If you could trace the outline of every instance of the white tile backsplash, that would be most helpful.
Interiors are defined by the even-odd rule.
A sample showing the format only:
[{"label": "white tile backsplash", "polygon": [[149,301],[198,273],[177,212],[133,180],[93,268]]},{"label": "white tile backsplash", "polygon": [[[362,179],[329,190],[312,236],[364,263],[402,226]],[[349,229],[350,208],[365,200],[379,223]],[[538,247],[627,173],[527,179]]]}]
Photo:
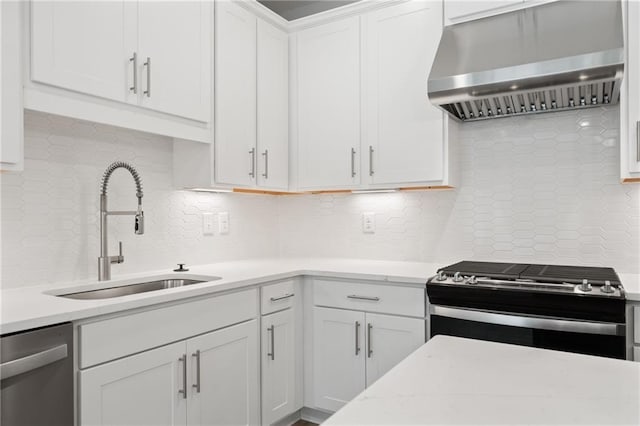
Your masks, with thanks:
[{"label": "white tile backsplash", "polygon": [[[170,138],[33,112],[25,114],[25,172],[0,174],[2,227],[1,279],[3,288],[96,277],[99,249],[98,195],[100,179],[106,166],[115,160],[130,161],[139,171],[143,181],[146,227],[144,236],[135,236],[131,217],[110,217],[110,254],[116,253],[118,240],[123,240],[125,263],[112,266],[113,275],[169,267],[178,262],[191,264],[247,258],[287,256],[322,256],[441,262],[446,263],[464,259],[609,265],[621,272],[640,272],[640,185],[619,184],[619,108],[612,107],[463,124],[459,132],[460,187],[456,190],[381,194],[334,194],[275,197],[258,195],[196,193],[172,190],[172,144]],[[108,189],[111,209],[133,209],[136,201],[133,181],[124,169],[114,172]],[[219,235],[216,219],[213,236],[202,235],[202,212],[230,212],[230,234]],[[362,211],[376,213],[376,233],[362,233]]]}]

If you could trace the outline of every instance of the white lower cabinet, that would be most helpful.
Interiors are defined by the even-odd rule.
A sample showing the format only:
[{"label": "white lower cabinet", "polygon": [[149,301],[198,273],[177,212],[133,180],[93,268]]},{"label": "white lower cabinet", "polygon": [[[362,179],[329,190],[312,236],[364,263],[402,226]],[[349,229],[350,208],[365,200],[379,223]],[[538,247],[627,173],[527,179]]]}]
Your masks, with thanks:
[{"label": "white lower cabinet", "polygon": [[263,316],[262,321],[262,348],[261,352],[262,364],[262,424],[270,425],[295,411],[296,372],[295,363],[295,328],[293,309],[287,309],[282,311]]},{"label": "white lower cabinet", "polygon": [[316,408],[332,411],[339,409],[425,342],[425,319],[400,317],[320,307],[314,307],[314,365],[313,383]]},{"label": "white lower cabinet", "polygon": [[184,371],[182,358],[185,353],[185,342],[178,342],[85,370],[80,372],[79,388],[80,402],[80,414],[79,425],[133,425],[152,424],[157,426],[172,425],[186,425],[187,402],[178,391],[184,388]]},{"label": "white lower cabinet", "polygon": [[259,423],[259,392],[257,320],[253,320],[240,324],[80,371],[79,389],[80,401],[80,425],[92,425],[254,425]]}]

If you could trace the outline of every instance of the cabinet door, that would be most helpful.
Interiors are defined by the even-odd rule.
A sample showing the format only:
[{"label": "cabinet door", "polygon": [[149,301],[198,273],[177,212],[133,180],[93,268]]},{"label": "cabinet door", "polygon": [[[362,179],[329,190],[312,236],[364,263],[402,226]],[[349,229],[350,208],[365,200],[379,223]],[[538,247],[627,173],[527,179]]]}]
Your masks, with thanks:
[{"label": "cabinet door", "polygon": [[445,18],[448,24],[460,22],[478,17],[490,16],[510,7],[523,3],[524,0],[444,0]]},{"label": "cabinet door", "polygon": [[215,2],[216,11],[215,64],[216,103],[215,112],[216,117],[215,138],[215,174],[217,183],[245,186],[255,186],[257,172],[256,167],[257,156],[256,143],[256,17],[236,3],[229,1]]},{"label": "cabinet door", "polygon": [[190,426],[201,425],[258,425],[260,404],[259,397],[260,389],[257,320],[247,322],[187,340],[187,353],[191,359],[190,378],[190,396],[187,417]]},{"label": "cabinet door", "polygon": [[332,411],[336,411],[365,389],[365,343],[364,339],[365,313],[314,307],[314,396],[316,408]]},{"label": "cabinet door", "polygon": [[625,77],[628,86],[626,97],[628,104],[628,137],[628,141],[621,141],[622,149],[627,149],[628,163],[628,171],[632,173],[640,173],[640,3],[636,1],[630,1],[627,3],[628,11],[628,24],[627,45],[628,49],[627,64],[625,71]]},{"label": "cabinet door", "polygon": [[362,75],[366,82],[367,98],[365,120],[367,131],[363,145],[366,157],[364,173],[369,175],[371,183],[382,184],[406,183],[443,180],[444,166],[443,112],[431,104],[427,98],[426,75],[431,67],[438,45],[442,28],[442,3],[418,1],[385,8],[367,15],[365,65]]},{"label": "cabinet door", "polygon": [[360,182],[358,171],[360,139],[360,18],[356,16],[302,31],[297,34],[297,105],[298,129],[297,133],[298,155],[298,184],[301,189],[326,189],[352,187]]},{"label": "cabinet door", "polygon": [[262,424],[270,425],[295,411],[295,367],[294,318],[292,309],[287,309],[283,311],[264,316],[262,322]]},{"label": "cabinet door", "polygon": [[79,425],[158,425],[185,425],[187,401],[179,391],[185,390],[184,369],[184,357],[186,346],[184,342],[179,342],[84,370],[79,373],[80,416]]},{"label": "cabinet door", "polygon": [[366,343],[366,354],[367,358],[366,365],[366,386],[369,386],[414,351],[425,343],[425,320],[408,318],[366,313],[366,328],[367,332]]},{"label": "cabinet door", "polygon": [[[134,68],[129,59],[135,51],[135,27],[136,3],[124,1],[80,2],[76,1],[35,1],[30,3],[31,11],[31,80],[113,100],[124,101],[128,98],[133,78]],[[135,96],[130,99],[135,103]]]},{"label": "cabinet door", "polygon": [[288,84],[288,34],[261,20],[258,20],[257,33],[257,118],[258,178],[258,184],[263,187],[284,190],[288,189]]},{"label": "cabinet door", "polygon": [[159,111],[204,122],[211,122],[211,79],[212,17],[211,2],[203,1],[140,1],[138,5],[138,65],[141,73],[140,84],[141,105]]},{"label": "cabinet door", "polygon": [[21,48],[21,10],[22,6],[19,2],[11,1],[0,2],[0,149],[0,170],[23,170],[23,114],[22,91]]}]

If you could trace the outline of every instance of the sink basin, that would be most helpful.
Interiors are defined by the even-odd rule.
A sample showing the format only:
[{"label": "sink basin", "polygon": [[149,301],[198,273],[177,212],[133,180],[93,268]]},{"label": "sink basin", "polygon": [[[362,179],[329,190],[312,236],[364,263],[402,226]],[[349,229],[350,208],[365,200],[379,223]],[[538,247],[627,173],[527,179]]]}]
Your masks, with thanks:
[{"label": "sink basin", "polygon": [[[191,285],[199,283],[206,282],[205,280],[191,279],[176,278],[174,279],[162,279],[106,288],[63,294],[58,295],[58,297],[63,297],[72,299],[87,300],[112,298],[141,293]],[[207,281],[211,281],[219,279],[221,277],[207,277]]]}]

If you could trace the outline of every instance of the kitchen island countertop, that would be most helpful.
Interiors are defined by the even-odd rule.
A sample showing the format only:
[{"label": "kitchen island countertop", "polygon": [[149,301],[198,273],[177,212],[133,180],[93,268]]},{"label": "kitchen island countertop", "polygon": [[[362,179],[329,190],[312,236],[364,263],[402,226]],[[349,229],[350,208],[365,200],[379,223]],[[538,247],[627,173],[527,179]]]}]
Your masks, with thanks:
[{"label": "kitchen island countertop", "polygon": [[457,425],[576,424],[587,425],[640,424],[640,363],[476,340],[445,336],[435,336],[331,417],[322,425],[409,425]]}]

